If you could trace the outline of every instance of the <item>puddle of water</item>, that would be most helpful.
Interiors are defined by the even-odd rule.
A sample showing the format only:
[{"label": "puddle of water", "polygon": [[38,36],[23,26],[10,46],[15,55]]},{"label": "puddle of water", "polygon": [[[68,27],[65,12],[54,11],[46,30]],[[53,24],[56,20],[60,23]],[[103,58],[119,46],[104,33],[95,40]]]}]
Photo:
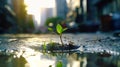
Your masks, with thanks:
[{"label": "puddle of water", "polygon": [[0,67],[28,67],[27,64],[27,62],[25,58],[21,56],[18,58],[16,56],[16,58],[12,55],[8,56],[2,55],[0,57]]},{"label": "puddle of water", "polygon": [[[25,38],[23,37],[15,39],[13,38],[6,38],[2,39],[1,37],[0,42],[0,44],[4,44],[0,46],[1,51],[0,52],[4,51],[4,49],[12,49],[14,48],[14,50],[25,50],[25,53],[22,54],[20,51],[19,54],[15,55],[1,55],[0,53],[0,67],[48,67],[52,66],[50,67],[55,67],[61,64],[62,66],[63,67],[120,67],[120,56],[119,56],[120,54],[118,54],[115,52],[114,51],[115,55],[110,56],[109,54],[104,54],[88,53],[81,53],[83,54],[79,53],[43,53],[39,52],[39,48],[40,44],[44,44],[41,42],[45,41],[50,42],[51,38],[50,40],[48,36],[47,35],[44,39],[44,35],[43,38]],[[102,45],[93,45],[96,44],[102,44],[101,42],[89,43],[86,42],[85,45],[91,45],[87,47],[87,46],[83,48],[89,48],[91,49],[86,49],[90,52],[94,51],[97,52],[103,52],[101,51],[100,50],[104,50],[103,49],[101,46]],[[111,44],[115,44],[112,46],[120,47],[116,45],[119,43],[117,42],[115,42]],[[51,39],[56,42],[59,42],[59,40],[55,38]],[[17,44],[15,46],[16,48],[12,47],[13,44]],[[76,39],[69,39],[72,41],[76,40],[77,41]],[[81,41],[77,42],[74,43],[77,43],[81,44]],[[105,45],[109,43],[109,41],[104,44]],[[82,46],[80,50],[81,51],[83,51]],[[112,50],[115,51],[116,51],[116,49],[116,48]],[[81,36],[77,38],[83,38]],[[111,46],[109,49],[111,49],[112,52]],[[108,49],[104,48],[105,49],[107,50]],[[119,49],[117,50],[118,52],[119,50]],[[102,46],[104,47],[103,44]],[[5,51],[8,52],[10,51]],[[79,39],[81,40],[83,39]],[[28,50],[27,48],[28,46]],[[97,49],[99,48],[99,50]],[[8,45],[5,45],[6,44]],[[33,49],[35,50],[32,50]],[[59,64],[58,63],[59,61]]]},{"label": "puddle of water", "polygon": [[33,54],[31,53],[33,52],[27,52],[25,53],[21,56],[17,57],[14,55],[10,55],[8,56],[4,55],[0,55],[0,67],[48,67],[53,66],[51,67],[56,67],[58,62],[61,62],[62,66],[63,67],[120,67],[120,56],[111,56],[106,54],[102,54],[88,53],[43,53],[37,52]]}]

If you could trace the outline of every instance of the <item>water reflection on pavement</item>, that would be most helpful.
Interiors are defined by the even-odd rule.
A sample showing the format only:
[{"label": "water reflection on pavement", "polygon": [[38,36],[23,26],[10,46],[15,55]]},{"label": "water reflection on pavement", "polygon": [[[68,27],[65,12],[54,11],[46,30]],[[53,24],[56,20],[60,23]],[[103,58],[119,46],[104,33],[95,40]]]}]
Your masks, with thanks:
[{"label": "water reflection on pavement", "polygon": [[119,67],[120,65],[120,57],[118,56],[107,56],[109,57],[98,55],[100,54],[84,53],[86,54],[80,53],[82,54],[78,53],[70,53],[72,54],[66,53],[41,53],[39,52],[33,55],[32,53],[30,56],[30,53],[28,57],[28,55],[25,55],[31,52],[29,52],[24,54],[22,54],[24,55],[19,57],[11,56],[0,56],[0,67],[49,67],[51,65],[52,67],[56,67],[56,63],[59,61],[61,61],[63,65],[63,67]]},{"label": "water reflection on pavement", "polygon": [[[107,35],[89,34],[90,35],[86,34],[65,34],[63,38],[64,42],[66,43],[69,41],[73,41],[75,45],[79,45],[82,47],[78,48],[81,50],[79,52],[69,53],[44,53],[40,52],[40,45],[42,45],[45,40],[47,44],[48,42],[52,41],[51,40],[55,42],[60,42],[59,37],[56,35],[47,35],[49,34],[42,35],[38,35],[24,34],[12,35],[9,34],[5,35],[0,35],[0,67],[48,67],[51,65],[52,67],[56,67],[56,63],[59,61],[61,61],[63,65],[63,67],[120,67],[120,54],[119,56],[120,50],[120,40],[115,38],[108,35],[106,36]],[[101,54],[102,51],[111,52],[111,54],[110,55],[105,53],[106,54]]]}]

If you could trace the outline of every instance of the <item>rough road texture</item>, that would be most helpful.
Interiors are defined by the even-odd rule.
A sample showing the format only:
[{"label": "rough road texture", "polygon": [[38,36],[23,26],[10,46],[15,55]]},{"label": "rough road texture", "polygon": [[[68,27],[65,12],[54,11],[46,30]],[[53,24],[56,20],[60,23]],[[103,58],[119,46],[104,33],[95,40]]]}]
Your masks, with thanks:
[{"label": "rough road texture", "polygon": [[[76,50],[79,50],[81,52],[105,52],[103,51],[108,52],[112,54],[119,55],[120,53],[120,38],[113,37],[112,34],[96,34],[92,33],[86,34],[82,33],[84,34],[65,34],[63,35],[63,39],[64,43],[68,43],[70,41],[74,42],[74,45],[80,45],[80,48]],[[32,49],[38,51],[40,50],[40,46],[45,42],[47,43],[51,41],[55,42],[59,42],[60,44],[60,40],[58,35],[50,34],[3,34],[5,35],[0,35],[0,52],[5,52],[3,51],[7,52],[20,51],[29,51],[29,49]]]}]

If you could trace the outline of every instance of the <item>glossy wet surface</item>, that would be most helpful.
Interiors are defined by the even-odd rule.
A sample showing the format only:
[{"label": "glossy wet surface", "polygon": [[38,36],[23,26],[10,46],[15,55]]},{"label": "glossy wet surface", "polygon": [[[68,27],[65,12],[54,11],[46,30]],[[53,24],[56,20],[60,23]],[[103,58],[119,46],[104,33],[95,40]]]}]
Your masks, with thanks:
[{"label": "glossy wet surface", "polygon": [[62,62],[62,66],[65,67],[120,67],[120,56],[113,56],[105,55],[88,53],[83,54],[82,52],[82,54],[78,53],[69,53],[71,54],[65,53],[54,53],[50,54],[46,53],[42,54],[41,53],[37,53],[34,55],[25,56],[25,55],[17,57],[13,56],[0,56],[0,67],[49,67],[51,65],[52,67],[56,67],[57,63],[57,62],[61,61]]},{"label": "glossy wet surface", "polygon": [[40,51],[40,47],[44,42],[48,43],[52,40],[54,42],[59,42],[60,44],[59,36],[55,35],[44,34],[36,34],[38,35],[30,34],[15,34],[17,35],[10,34],[6,34],[4,35],[0,35],[0,67],[49,67],[50,65],[53,67],[55,67],[58,61],[61,61],[63,66],[64,67],[120,67],[120,39],[112,36],[109,34],[64,34],[63,37],[64,43],[68,43],[69,41],[73,41],[74,43],[74,45],[80,45],[80,47],[76,52],[70,53],[54,53],[46,52],[48,53],[43,53]]}]

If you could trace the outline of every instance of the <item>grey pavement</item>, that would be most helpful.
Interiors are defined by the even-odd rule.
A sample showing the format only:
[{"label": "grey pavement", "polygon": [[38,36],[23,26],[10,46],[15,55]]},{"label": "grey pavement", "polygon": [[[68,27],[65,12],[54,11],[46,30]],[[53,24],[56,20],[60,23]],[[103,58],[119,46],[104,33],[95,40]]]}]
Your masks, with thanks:
[{"label": "grey pavement", "polygon": [[[81,33],[79,34],[63,34],[63,40],[65,44],[66,42],[66,44],[70,41],[74,42],[74,45],[80,45],[80,48],[76,49],[80,51],[78,52],[105,52],[103,51],[108,52],[112,54],[119,55],[120,53],[120,38],[115,37],[114,38],[112,34],[108,33]],[[55,42],[59,42],[60,44],[60,40],[58,35],[52,34],[4,34],[0,35],[0,52],[6,51],[7,52],[22,51],[26,51],[33,50],[38,51],[40,50],[40,46],[45,42],[48,43],[52,41]]]}]

